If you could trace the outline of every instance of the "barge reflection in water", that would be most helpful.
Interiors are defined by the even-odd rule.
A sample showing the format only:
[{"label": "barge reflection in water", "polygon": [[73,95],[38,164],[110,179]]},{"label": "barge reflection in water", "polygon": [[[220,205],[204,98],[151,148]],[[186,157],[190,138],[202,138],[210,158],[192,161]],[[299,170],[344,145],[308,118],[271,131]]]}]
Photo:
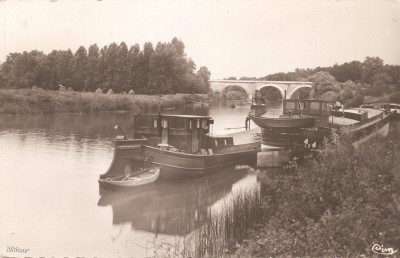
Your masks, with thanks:
[{"label": "barge reflection in water", "polygon": [[112,225],[116,225],[130,222],[132,230],[141,230],[157,234],[176,235],[183,236],[189,233],[197,227],[201,225],[202,215],[213,205],[215,210],[220,202],[229,197],[228,193],[234,193],[257,184],[256,175],[248,176],[248,169],[235,169],[231,167],[220,172],[204,177],[196,179],[177,181],[171,181],[161,180],[151,185],[147,185],[127,192],[113,192],[100,187],[101,196],[98,202],[98,206],[111,206],[113,213]]}]

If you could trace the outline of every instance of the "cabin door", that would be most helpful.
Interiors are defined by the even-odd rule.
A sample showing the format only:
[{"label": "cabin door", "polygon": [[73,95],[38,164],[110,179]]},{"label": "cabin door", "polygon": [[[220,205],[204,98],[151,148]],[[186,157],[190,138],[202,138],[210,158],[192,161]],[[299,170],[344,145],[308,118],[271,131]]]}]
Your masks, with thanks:
[{"label": "cabin door", "polygon": [[191,143],[192,149],[192,153],[194,153],[198,152],[199,148],[198,134],[198,130],[197,128],[193,128],[192,131],[192,135],[191,139],[192,137]]},{"label": "cabin door", "polygon": [[162,143],[164,144],[168,144],[168,126],[169,128],[168,121],[166,120],[162,120]]}]

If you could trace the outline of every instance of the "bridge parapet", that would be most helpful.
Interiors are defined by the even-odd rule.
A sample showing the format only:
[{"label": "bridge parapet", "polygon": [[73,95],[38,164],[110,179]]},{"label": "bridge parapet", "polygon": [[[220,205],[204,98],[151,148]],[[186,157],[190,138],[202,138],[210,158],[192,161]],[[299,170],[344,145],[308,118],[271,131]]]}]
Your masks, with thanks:
[{"label": "bridge parapet", "polygon": [[286,90],[286,97],[289,98],[292,96],[295,91],[301,88],[312,88],[313,82],[289,81],[253,81],[231,80],[210,80],[210,86],[212,91],[217,92],[222,92],[226,88],[230,86],[239,86],[243,88],[247,93],[249,97],[254,95],[256,90],[260,90],[265,87],[273,87],[278,89],[283,97]]}]

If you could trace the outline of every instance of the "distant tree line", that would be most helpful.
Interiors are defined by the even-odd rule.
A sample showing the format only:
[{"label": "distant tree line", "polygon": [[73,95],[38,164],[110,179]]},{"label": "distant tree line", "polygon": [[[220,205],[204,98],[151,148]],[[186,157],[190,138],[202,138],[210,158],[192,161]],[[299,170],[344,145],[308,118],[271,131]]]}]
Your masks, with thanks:
[{"label": "distant tree line", "polygon": [[[378,57],[366,57],[363,62],[357,61],[347,62],[340,65],[336,64],[330,67],[319,67],[312,69],[297,69],[293,72],[283,73],[277,73],[258,78],[252,77],[241,77],[240,80],[256,80],[279,81],[310,81],[314,82],[314,86],[311,92],[312,96],[331,101],[338,100],[350,106],[357,105],[367,100],[365,98],[370,97],[371,100],[386,96],[387,100],[400,102],[400,66],[384,64],[384,61]],[[235,80],[235,77],[229,77],[228,79]],[[276,95],[276,93],[268,92],[272,95]],[[275,89],[268,89],[268,91],[272,91]]]},{"label": "distant tree line", "polygon": [[209,89],[209,83],[210,73],[207,67],[201,67],[196,72],[196,65],[192,60],[186,57],[184,43],[176,38],[172,38],[171,42],[163,43],[159,42],[154,48],[151,42],[144,43],[143,49],[137,44],[128,47],[124,41],[119,44],[113,43],[100,49],[96,44],[92,44],[87,50],[82,46],[74,53],[70,50],[54,50],[48,54],[36,50],[20,53],[12,53],[8,55],[5,62],[0,65],[0,88],[30,88],[35,85],[44,89],[57,90],[60,84],[67,88],[71,87],[76,91],[94,91],[99,88],[103,90],[111,89],[115,92],[119,92],[133,90],[137,93],[146,94],[193,93],[207,93]]}]

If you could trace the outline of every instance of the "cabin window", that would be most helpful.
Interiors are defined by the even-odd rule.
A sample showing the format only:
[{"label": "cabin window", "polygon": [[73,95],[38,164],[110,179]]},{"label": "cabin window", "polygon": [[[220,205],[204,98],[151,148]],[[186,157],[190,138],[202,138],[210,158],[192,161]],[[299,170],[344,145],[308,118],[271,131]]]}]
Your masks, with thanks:
[{"label": "cabin window", "polygon": [[297,109],[296,104],[295,102],[287,102],[286,105],[286,109]]},{"label": "cabin window", "polygon": [[226,146],[226,140],[224,139],[217,139],[218,145],[219,146]]},{"label": "cabin window", "polygon": [[183,119],[171,119],[171,129],[176,129],[181,130],[186,128],[186,121]]},{"label": "cabin window", "polygon": [[162,127],[164,128],[168,128],[168,120],[164,120],[163,118],[162,123]]},{"label": "cabin window", "polygon": [[153,128],[157,128],[158,126],[158,120],[156,119],[152,119],[152,122]]},{"label": "cabin window", "polygon": [[137,117],[136,120],[136,127],[139,128],[150,128],[151,126],[151,122],[150,118],[146,117]]},{"label": "cabin window", "polygon": [[322,105],[322,110],[325,110],[323,111],[327,110],[327,103],[321,103]]},{"label": "cabin window", "polygon": [[320,110],[320,103],[318,102],[311,102],[310,105],[310,109],[313,110]]},{"label": "cabin window", "polygon": [[202,128],[206,128],[207,126],[207,120],[202,120]]}]

